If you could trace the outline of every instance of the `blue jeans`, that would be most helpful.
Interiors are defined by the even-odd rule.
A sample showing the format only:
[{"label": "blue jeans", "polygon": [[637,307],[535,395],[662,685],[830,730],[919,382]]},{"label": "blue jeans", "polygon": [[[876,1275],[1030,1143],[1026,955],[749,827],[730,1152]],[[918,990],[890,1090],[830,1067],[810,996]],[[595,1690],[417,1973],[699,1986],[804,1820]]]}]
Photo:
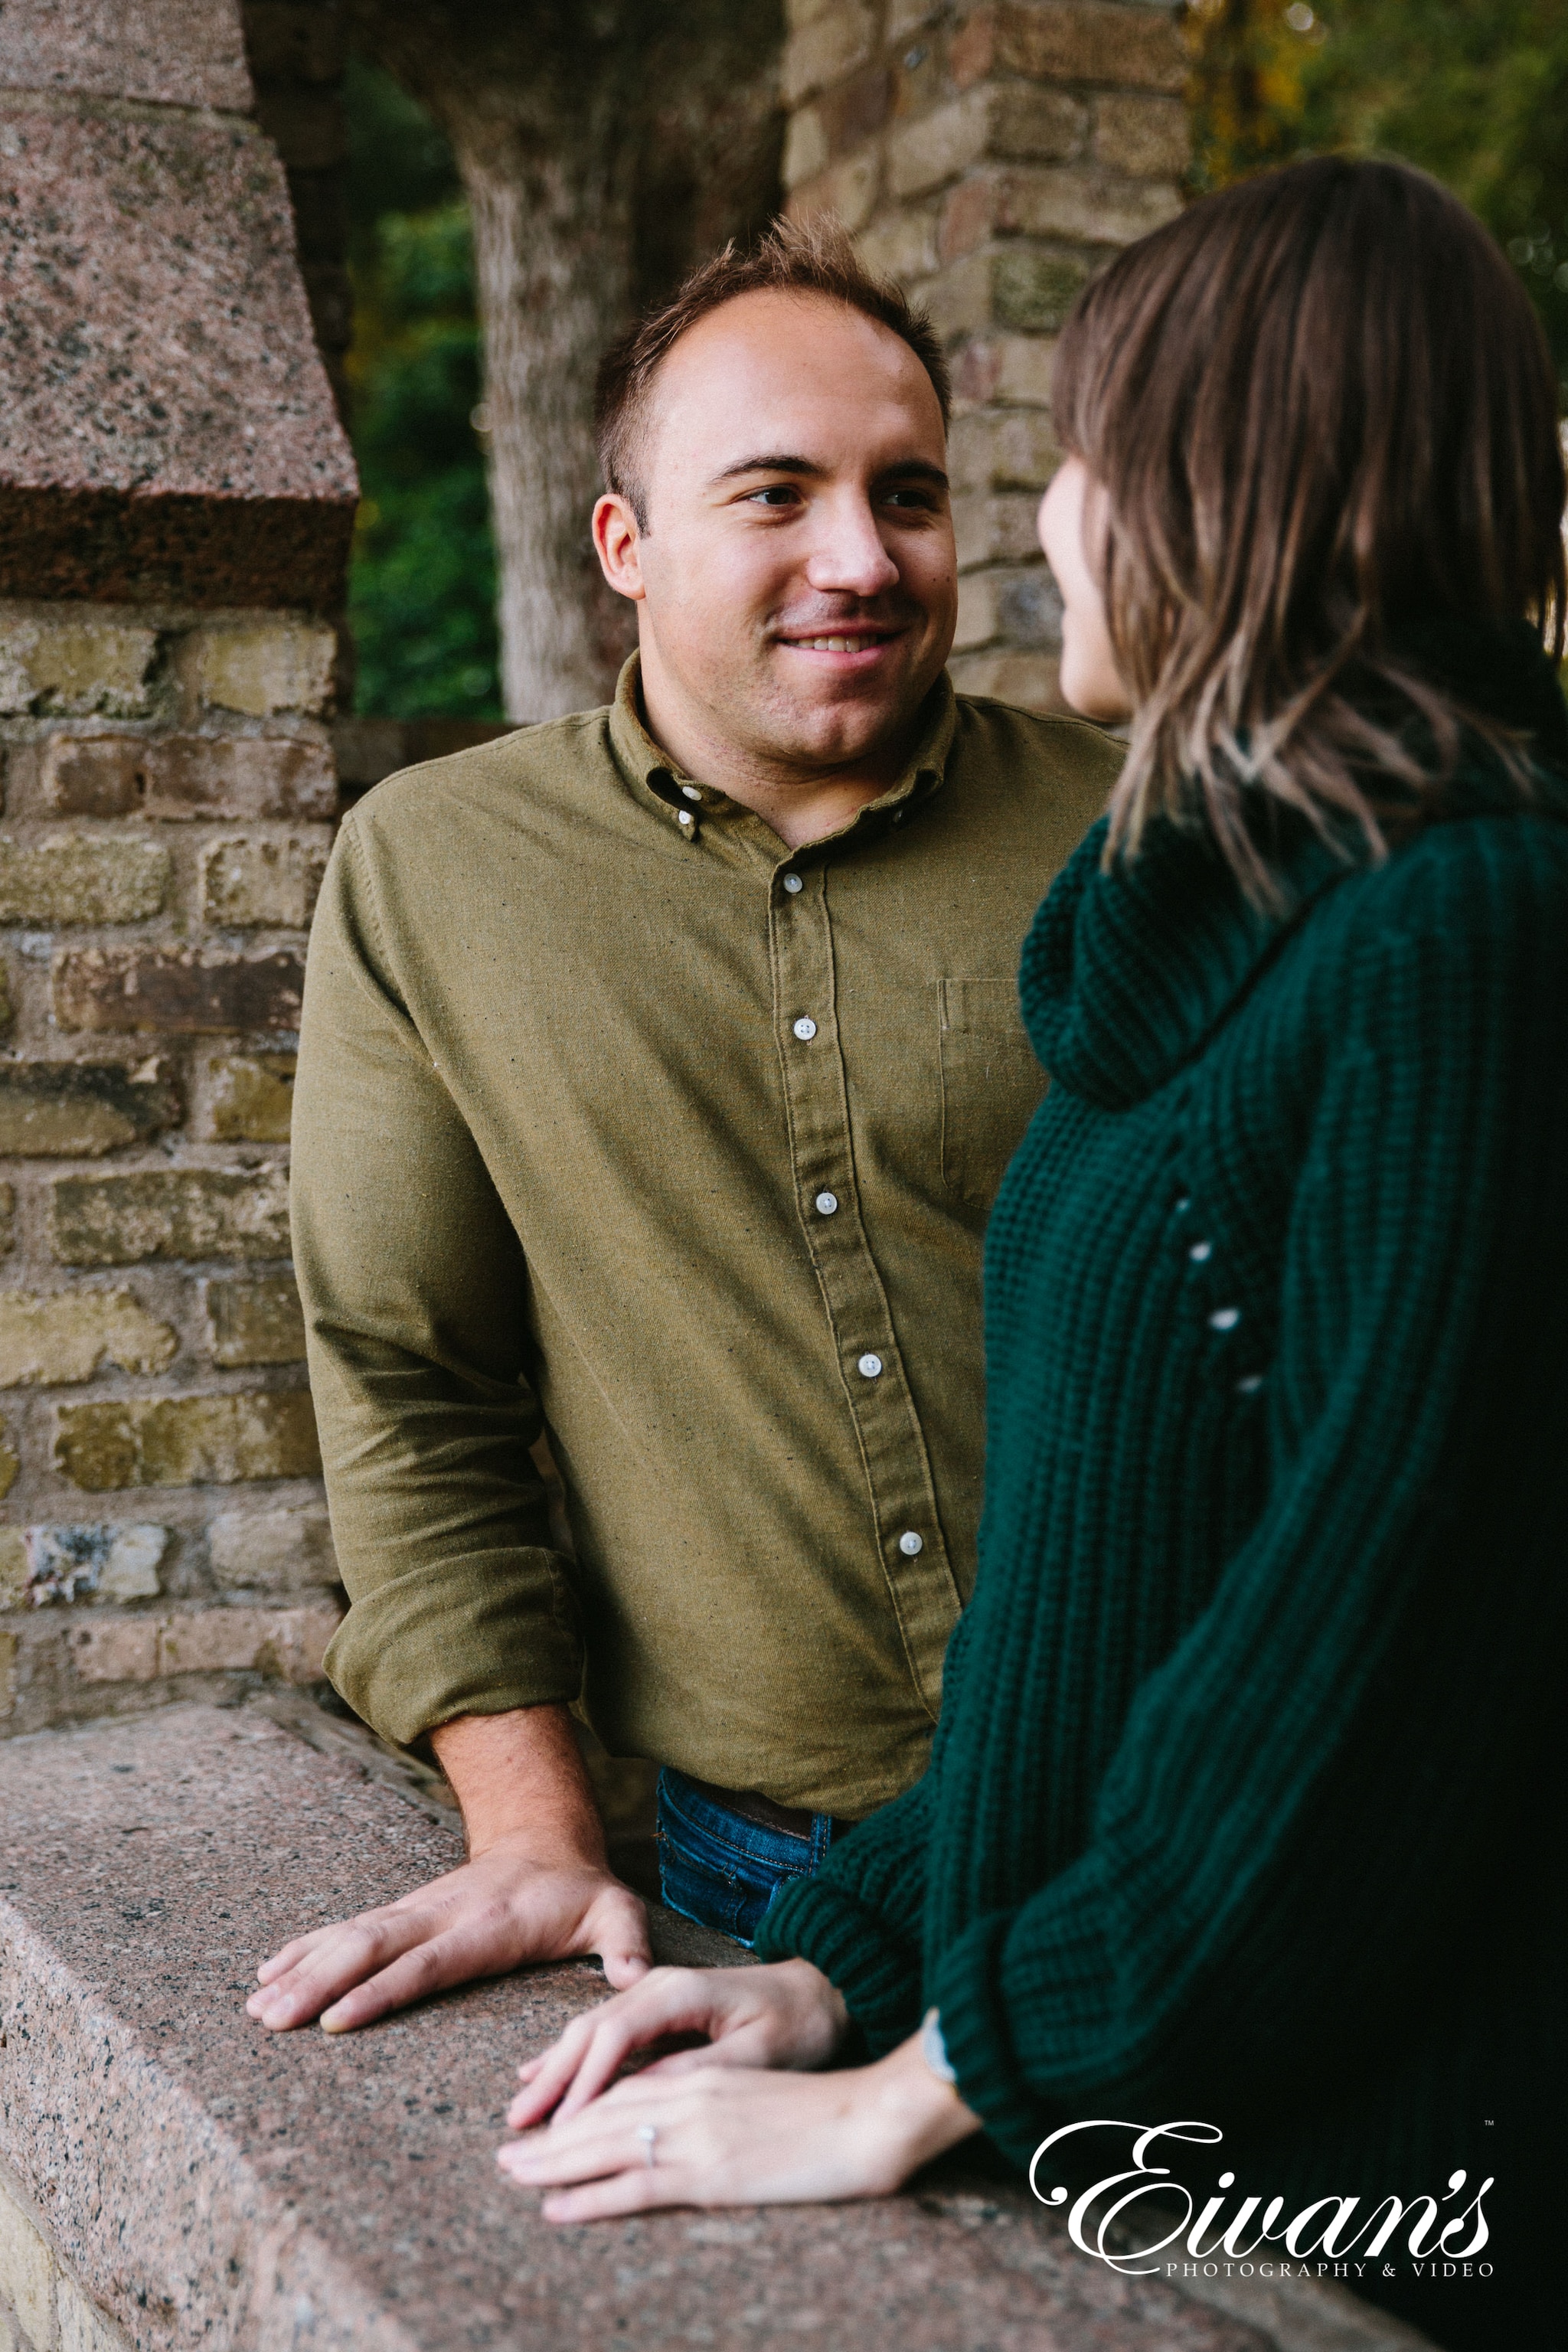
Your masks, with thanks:
[{"label": "blue jeans", "polygon": [[751,1820],[713,1801],[679,1772],[667,1766],[660,1770],[658,1790],[658,1841],[662,1896],[667,1907],[750,1947],[774,1890],[781,1885],[815,1874],[826,1858],[835,1830],[831,1815],[813,1814],[809,1834],[797,1834]]}]

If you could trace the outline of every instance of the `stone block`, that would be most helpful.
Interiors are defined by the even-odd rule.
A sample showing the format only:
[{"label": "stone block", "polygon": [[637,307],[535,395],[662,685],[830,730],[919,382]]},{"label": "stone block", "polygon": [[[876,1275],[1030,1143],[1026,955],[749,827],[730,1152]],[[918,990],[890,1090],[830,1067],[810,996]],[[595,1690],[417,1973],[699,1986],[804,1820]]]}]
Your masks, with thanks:
[{"label": "stone block", "polygon": [[897,130],[888,142],[888,172],[890,193],[900,198],[928,193],[964,172],[986,152],[988,119],[984,92],[973,92]]},{"label": "stone block", "polygon": [[139,0],[129,9],[119,0],[6,0],[5,47],[0,55],[0,86],[21,90],[81,93],[186,107],[248,112],[253,98],[237,0]]},{"label": "stone block", "polygon": [[145,919],[162,910],[172,875],[168,851],[157,843],[133,838],[62,834],[27,842],[0,835],[0,922],[25,923],[39,927],[125,923]]},{"label": "stone block", "polygon": [[5,1423],[0,1422],[0,1499],[9,1493],[20,1472],[20,1460],[8,1442]]},{"label": "stone block", "polygon": [[860,255],[872,270],[893,278],[906,285],[927,277],[938,267],[937,216],[928,210],[908,206],[884,211],[858,238]]},{"label": "stone block", "polygon": [[15,1025],[16,1007],[12,992],[10,974],[4,961],[0,961],[0,1035],[7,1034]]},{"label": "stone block", "polygon": [[997,227],[1005,232],[1098,244],[1125,246],[1176,216],[1182,207],[1181,193],[1173,182],[1120,179],[1086,167],[1044,166],[1037,168],[1018,167],[998,176]]},{"label": "stone block", "polygon": [[794,32],[786,42],[782,65],[782,93],[785,106],[792,109],[802,99],[845,78],[868,62],[875,51],[878,29],[876,16],[863,0],[841,0]]},{"label": "stone block", "polygon": [[68,1653],[77,1681],[89,1684],[141,1683],[153,1681],[159,1672],[158,1651],[159,1622],[153,1614],[140,1614],[72,1624],[67,1635]]},{"label": "stone block", "polygon": [[947,341],[986,330],[993,324],[993,257],[973,252],[943,267],[921,290],[921,302],[936,331]]},{"label": "stone block", "polygon": [[130,1143],[143,1141],[179,1122],[184,1113],[180,1094],[165,1064],[155,1061],[133,1067],[119,1064],[17,1061],[0,1063],[0,1153],[38,1157],[97,1157]]},{"label": "stone block", "polygon": [[1026,0],[1001,0],[1001,5],[978,8],[955,36],[950,49],[949,70],[961,90],[992,73],[1013,74],[1037,79],[1108,85],[1181,93],[1186,79],[1187,57],[1171,10],[1121,5],[1114,0],[1053,0],[1049,6],[1029,5]]},{"label": "stone block", "polygon": [[[89,614],[55,617],[0,607],[0,714],[23,715],[30,712],[135,717],[149,708],[148,675],[157,649],[157,632],[150,627],[100,619]],[[5,507],[5,473],[0,470],[0,520]],[[0,557],[0,593],[5,593],[5,561]]]},{"label": "stone block", "polygon": [[208,1528],[209,1553],[214,1574],[224,1586],[291,1591],[336,1584],[338,1570],[326,1509],[311,1507],[297,1511],[222,1514]]},{"label": "stone block", "polygon": [[24,1605],[28,1598],[27,1589],[31,1571],[30,1555],[23,1530],[14,1527],[0,1528],[0,1613]]},{"label": "stone block", "polygon": [[282,621],[209,627],[192,632],[179,648],[178,667],[183,682],[207,706],[261,719],[289,711],[317,716],[328,708],[331,696],[336,650],[334,633],[322,624]]},{"label": "stone block", "polygon": [[274,1610],[226,1605],[182,1612],[169,1618],[160,1629],[159,1671],[164,1675],[186,1672],[258,1671],[300,1685],[321,1678],[323,1654],[342,1612],[328,1603]]},{"label": "stone block", "polygon": [[15,1247],[15,1188],[8,1182],[0,1182],[0,1255],[9,1255]]},{"label": "stone block", "polygon": [[[0,1720],[7,1717],[14,1712],[16,1698],[16,1662],[18,1647],[17,1636],[10,1631],[0,1631]],[[3,2315],[0,2315],[0,2328],[3,2328]]]},{"label": "stone block", "polygon": [[988,570],[962,575],[959,583],[956,626],[952,650],[955,656],[987,644],[1000,634],[996,591],[996,575]]},{"label": "stone block", "polygon": [[994,562],[1016,562],[1030,560],[1039,551],[1036,525],[1038,497],[1025,493],[997,495],[972,492],[953,498],[952,509],[960,572]]},{"label": "stone block", "polygon": [[107,1492],[150,1486],[186,1486],[318,1476],[321,1465],[309,1391],[296,1391],[121,1399],[57,1408],[56,1467],[70,1483],[89,1492]]},{"label": "stone block", "polygon": [[129,2339],[100,2309],[86,2297],[63,2268],[58,2274],[56,2291],[58,2352],[130,2352]]},{"label": "stone block", "polygon": [[954,660],[951,667],[954,686],[963,693],[991,698],[1040,714],[1065,709],[1059,692],[1058,658],[1049,653],[1003,649],[968,655]]},{"label": "stone block", "polygon": [[1097,161],[1113,170],[1135,176],[1169,180],[1178,178],[1187,167],[1192,151],[1187,109],[1178,98],[1119,92],[1103,94],[1095,100],[1092,152]]},{"label": "stone block", "polygon": [[250,1279],[210,1279],[203,1286],[213,1360],[226,1368],[301,1361],[305,1355],[305,1331],[299,1292],[291,1276],[277,1276]]},{"label": "stone block", "polygon": [[202,852],[200,866],[200,902],[203,918],[207,923],[235,927],[308,928],[327,864],[328,845],[325,839],[239,837],[208,844]]},{"label": "stone block", "polygon": [[43,1294],[0,1290],[0,1386],[56,1386],[89,1381],[108,1363],[128,1372],[152,1374],[163,1370],[178,1350],[175,1331],[146,1311],[131,1289],[78,1289]]},{"label": "stone block", "polygon": [[55,1602],[73,1604],[88,1599],[118,1603],[155,1596],[160,1591],[159,1570],[170,1539],[169,1528],[142,1522],[35,1526],[25,1531],[27,1597],[35,1607]]},{"label": "stone block", "polygon": [[66,950],[56,958],[53,971],[54,1013],[59,1026],[68,1031],[203,1034],[298,1030],[304,967],[299,955],[282,951],[261,957],[202,956],[193,950],[148,949]]},{"label": "stone block", "polygon": [[59,1177],[51,1185],[52,1248],[58,1263],[73,1265],[128,1265],[153,1259],[262,1259],[285,1257],[289,1253],[288,1185],[281,1167],[271,1165],[254,1171],[195,1168]]},{"label": "stone block", "polygon": [[0,2295],[10,2304],[37,2352],[47,2352],[53,2339],[55,2261],[48,2244],[28,2215],[0,2183]]},{"label": "stone block", "polygon": [[1061,464],[1062,453],[1049,412],[1039,407],[984,411],[955,419],[951,440],[952,474],[955,491],[1043,491]]},{"label": "stone block", "polygon": [[1001,250],[990,261],[990,315],[984,323],[1029,331],[1054,334],[1059,331],[1089,274],[1087,262],[1078,257],[1025,245]]},{"label": "stone block", "polygon": [[219,1056],[208,1065],[211,1077],[210,1124],[214,1139],[230,1142],[288,1142],[289,1136],[296,1056],[289,1055]]},{"label": "stone block", "polygon": [[792,193],[784,209],[793,219],[831,215],[854,235],[868,223],[876,207],[880,174],[879,160],[874,151],[843,160]]},{"label": "stone block", "polygon": [[332,821],[337,810],[337,789],[331,751],[326,743],[291,736],[262,737],[143,736],[103,732],[92,735],[55,735],[45,742],[41,787],[47,805],[64,814],[107,818],[140,814],[168,821],[223,818]]},{"label": "stone block", "polygon": [[1003,83],[991,90],[988,112],[988,153],[1004,159],[1066,160],[1082,151],[1088,133],[1088,111],[1082,101],[1060,90],[1021,83]]},{"label": "stone block", "polygon": [[797,110],[788,120],[781,172],[782,183],[787,191],[824,171],[830,160],[826,126],[819,110],[813,106]]},{"label": "stone block", "polygon": [[[86,110],[46,97],[8,106],[0,169],[0,215],[5,227],[6,333],[0,344],[0,410],[6,421],[0,470],[0,593],[37,598],[331,610],[340,598],[358,485],[313,334],[294,251],[293,222],[282,165],[260,130],[237,116],[145,108]],[[143,15],[103,1],[97,13],[122,26]],[[91,696],[54,706],[91,710],[110,705]]]}]

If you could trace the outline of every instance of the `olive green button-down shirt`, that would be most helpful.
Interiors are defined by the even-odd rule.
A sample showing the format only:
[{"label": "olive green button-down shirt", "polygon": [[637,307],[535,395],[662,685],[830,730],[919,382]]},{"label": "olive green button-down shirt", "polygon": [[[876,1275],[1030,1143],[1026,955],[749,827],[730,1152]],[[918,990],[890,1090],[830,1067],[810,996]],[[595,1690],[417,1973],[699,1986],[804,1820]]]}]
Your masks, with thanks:
[{"label": "olive green button-down shirt", "polygon": [[[333,856],[310,945],[294,1122],[293,1227],[335,1541],[352,1606],[328,1654],[329,1673],[362,1717],[401,1741],[456,1715],[581,1697],[606,1747],[799,1807],[863,1815],[919,1777],[939,1706],[943,1651],[973,1579],[984,1448],[979,1252],[988,1201],[1046,1084],[1019,1023],[1014,976],[1024,929],[1052,877],[1102,806],[1121,754],[1093,728],[933,689],[908,773],[832,837],[790,853],[761,818],[676,772],[639,723],[635,659],[611,708],[530,729],[387,781],[351,814]],[[574,1557],[552,1546],[545,1494],[528,1451],[544,1426],[565,1484]]]}]

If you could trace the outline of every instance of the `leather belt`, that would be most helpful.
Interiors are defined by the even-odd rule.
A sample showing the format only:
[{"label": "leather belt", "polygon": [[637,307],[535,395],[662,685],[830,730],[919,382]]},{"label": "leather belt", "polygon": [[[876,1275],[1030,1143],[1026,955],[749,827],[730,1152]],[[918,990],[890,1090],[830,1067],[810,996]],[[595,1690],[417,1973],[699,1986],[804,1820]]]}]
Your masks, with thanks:
[{"label": "leather belt", "polygon": [[[700,1780],[688,1774],[681,1776],[706,1800],[757,1824],[809,1842],[817,1817],[811,1810],[784,1806],[757,1792],[731,1790]],[[832,1830],[837,1836],[856,1825],[850,1819],[832,1816]]]}]

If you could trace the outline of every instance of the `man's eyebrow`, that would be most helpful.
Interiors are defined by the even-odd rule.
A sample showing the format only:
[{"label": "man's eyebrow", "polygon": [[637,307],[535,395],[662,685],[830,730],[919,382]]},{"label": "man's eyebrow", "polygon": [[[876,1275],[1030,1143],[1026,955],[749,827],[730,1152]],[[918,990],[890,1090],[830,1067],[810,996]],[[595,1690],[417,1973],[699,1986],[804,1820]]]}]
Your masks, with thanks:
[{"label": "man's eyebrow", "polygon": [[733,463],[710,478],[715,483],[758,471],[791,474],[818,478],[823,478],[828,469],[812,460],[791,453],[752,456]]},{"label": "man's eyebrow", "polygon": [[[710,478],[714,484],[757,472],[769,472],[825,479],[829,468],[803,457],[786,453],[752,456],[731,465]],[[879,482],[901,479],[920,479],[944,489],[949,486],[946,473],[932,462],[913,457],[882,468],[876,478]]]}]

